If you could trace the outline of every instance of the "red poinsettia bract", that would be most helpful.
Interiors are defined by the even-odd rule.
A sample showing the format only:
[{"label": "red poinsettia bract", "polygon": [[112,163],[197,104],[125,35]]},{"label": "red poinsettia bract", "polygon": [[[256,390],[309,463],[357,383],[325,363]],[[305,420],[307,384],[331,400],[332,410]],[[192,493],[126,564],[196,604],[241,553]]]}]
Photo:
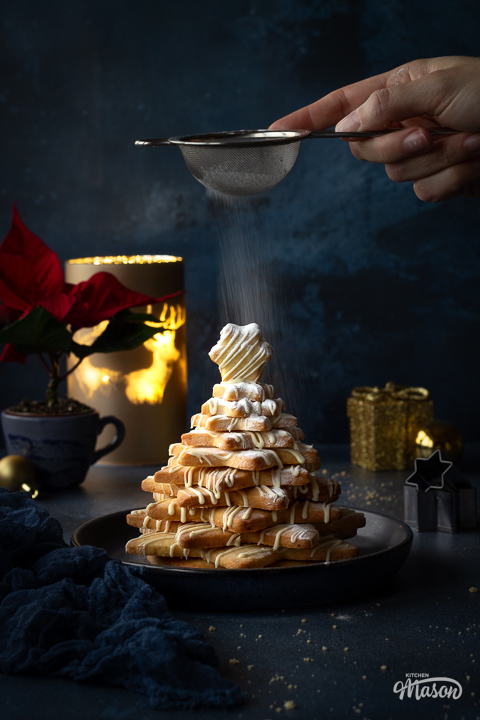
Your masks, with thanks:
[{"label": "red poinsettia bract", "polygon": [[[26,227],[14,204],[10,230],[0,246],[0,325],[23,318],[35,308],[42,307],[58,321],[75,329],[93,326],[110,319],[119,312],[129,308],[156,304],[180,293],[175,293],[159,298],[151,297],[131,290],[122,285],[114,276],[107,272],[98,272],[88,280],[74,285],[65,282],[62,266],[58,256],[37,236]],[[8,342],[1,356],[0,361],[25,361],[26,356]]]}]

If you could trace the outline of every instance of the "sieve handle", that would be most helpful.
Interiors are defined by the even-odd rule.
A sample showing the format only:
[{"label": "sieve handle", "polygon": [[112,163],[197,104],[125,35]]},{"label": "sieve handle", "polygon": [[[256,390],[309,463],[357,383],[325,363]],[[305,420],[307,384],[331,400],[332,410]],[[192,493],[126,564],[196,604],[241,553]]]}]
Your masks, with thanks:
[{"label": "sieve handle", "polygon": [[170,138],[156,138],[154,139],[144,139],[136,140],[135,143],[136,146],[159,146],[172,144],[170,142]]},{"label": "sieve handle", "polygon": [[[313,131],[304,139],[311,138],[367,138],[381,136],[407,128],[390,128],[386,130],[358,132],[337,132],[333,130],[317,131]],[[457,134],[461,131],[441,127],[437,128],[427,129],[431,135],[450,135]]]}]

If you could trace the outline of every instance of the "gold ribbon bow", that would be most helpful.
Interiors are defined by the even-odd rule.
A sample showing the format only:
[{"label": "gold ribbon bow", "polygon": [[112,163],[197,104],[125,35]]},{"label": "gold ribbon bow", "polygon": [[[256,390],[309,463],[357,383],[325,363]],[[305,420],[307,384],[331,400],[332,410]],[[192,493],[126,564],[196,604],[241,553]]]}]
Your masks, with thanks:
[{"label": "gold ribbon bow", "polygon": [[382,402],[406,400],[421,401],[428,400],[429,396],[428,390],[422,387],[409,387],[398,385],[392,382],[388,382],[384,388],[374,387],[358,387],[353,389],[351,396],[368,402],[375,403]]}]

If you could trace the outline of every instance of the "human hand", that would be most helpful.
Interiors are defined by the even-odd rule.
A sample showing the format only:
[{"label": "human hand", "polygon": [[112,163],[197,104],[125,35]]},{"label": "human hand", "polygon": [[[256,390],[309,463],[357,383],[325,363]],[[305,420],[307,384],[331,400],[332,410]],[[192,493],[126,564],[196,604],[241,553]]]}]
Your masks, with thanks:
[{"label": "human hand", "polygon": [[[313,103],[273,123],[272,128],[323,130],[335,124],[337,132],[379,130],[395,126],[399,131],[379,137],[349,141],[352,153],[359,159],[384,164],[388,177],[397,182],[413,181],[415,194],[423,201],[436,202],[461,194],[471,197],[480,197],[480,58],[450,56],[417,60],[387,72],[339,89]],[[451,128],[461,132],[448,136],[432,136],[427,129],[440,126]]]}]

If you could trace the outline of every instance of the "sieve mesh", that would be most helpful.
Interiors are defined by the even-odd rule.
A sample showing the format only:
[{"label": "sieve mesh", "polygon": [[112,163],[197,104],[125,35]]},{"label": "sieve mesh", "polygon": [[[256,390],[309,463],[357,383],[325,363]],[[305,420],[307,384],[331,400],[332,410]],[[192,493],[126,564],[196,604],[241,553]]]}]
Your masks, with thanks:
[{"label": "sieve mesh", "polygon": [[211,190],[228,195],[249,195],[263,192],[273,187],[283,180],[293,167],[299,153],[300,141],[281,144],[260,145],[242,144],[201,145],[193,143],[179,145],[187,166],[196,179]]}]

